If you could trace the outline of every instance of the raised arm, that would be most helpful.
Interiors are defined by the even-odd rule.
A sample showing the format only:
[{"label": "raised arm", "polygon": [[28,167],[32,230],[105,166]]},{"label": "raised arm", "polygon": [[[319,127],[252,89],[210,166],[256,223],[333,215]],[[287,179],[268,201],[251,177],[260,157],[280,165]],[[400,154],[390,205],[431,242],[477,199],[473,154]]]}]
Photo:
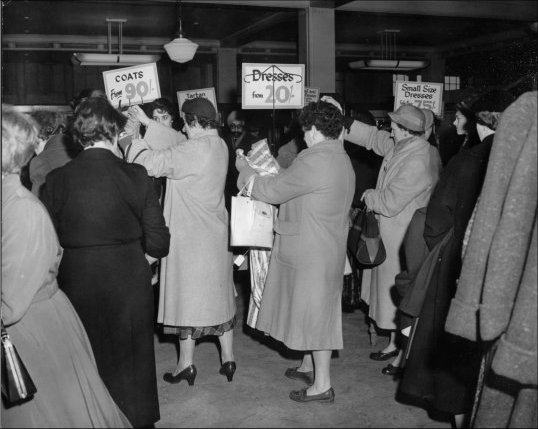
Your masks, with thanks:
[{"label": "raised arm", "polygon": [[364,147],[375,152],[378,155],[384,156],[394,148],[394,142],[389,132],[383,130],[379,130],[374,126],[368,125],[356,120],[351,121],[347,120],[349,127],[345,129],[344,135],[344,139],[350,142]]}]

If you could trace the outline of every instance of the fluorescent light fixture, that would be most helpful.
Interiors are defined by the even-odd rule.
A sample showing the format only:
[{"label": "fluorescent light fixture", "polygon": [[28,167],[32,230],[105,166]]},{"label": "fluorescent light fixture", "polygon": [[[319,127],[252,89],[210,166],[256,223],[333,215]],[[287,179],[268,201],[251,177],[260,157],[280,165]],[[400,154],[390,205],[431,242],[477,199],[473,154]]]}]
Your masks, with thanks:
[{"label": "fluorescent light fixture", "polygon": [[160,55],[138,54],[113,54],[91,53],[73,53],[72,60],[73,64],[84,66],[117,66],[121,67],[126,66],[131,66],[156,62],[160,59]]},{"label": "fluorescent light fixture", "polygon": [[375,59],[370,60],[362,60],[351,62],[348,64],[351,69],[358,70],[384,70],[403,71],[407,71],[424,68],[428,66],[428,62],[421,60],[393,60]]}]

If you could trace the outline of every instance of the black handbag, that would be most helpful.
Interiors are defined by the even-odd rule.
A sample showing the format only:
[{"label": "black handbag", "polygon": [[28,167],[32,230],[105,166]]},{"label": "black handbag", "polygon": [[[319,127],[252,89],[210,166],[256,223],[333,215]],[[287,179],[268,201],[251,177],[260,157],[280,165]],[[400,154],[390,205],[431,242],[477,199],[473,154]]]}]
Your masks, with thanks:
[{"label": "black handbag", "polygon": [[3,399],[9,404],[13,404],[23,402],[32,398],[37,391],[36,387],[29,373],[21,359],[6,330],[2,320],[1,327],[1,369],[2,373],[1,382],[1,391]]},{"label": "black handbag", "polygon": [[349,251],[356,259],[359,265],[363,268],[371,268],[380,265],[386,259],[386,253],[384,245],[380,235],[378,222],[373,211],[369,211],[364,204],[356,210],[348,236],[347,246]]}]

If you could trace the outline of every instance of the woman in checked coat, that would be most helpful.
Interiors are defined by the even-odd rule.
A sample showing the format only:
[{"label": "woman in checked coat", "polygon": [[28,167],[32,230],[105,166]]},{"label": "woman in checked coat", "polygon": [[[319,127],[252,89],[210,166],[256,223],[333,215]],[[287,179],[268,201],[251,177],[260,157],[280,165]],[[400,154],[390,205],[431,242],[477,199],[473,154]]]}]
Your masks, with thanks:
[{"label": "woman in checked coat", "polygon": [[[313,385],[290,393],[290,399],[300,402],[333,402],[335,397],[330,378],[330,362],[332,350],[343,348],[341,320],[341,298],[347,239],[349,224],[348,215],[354,193],[355,177],[351,162],[344,149],[341,137],[343,126],[343,117],[339,109],[326,102],[310,103],[303,109],[300,119],[305,132],[305,142],[309,148],[302,150],[289,167],[275,176],[254,176],[252,195],[256,199],[274,204],[280,204],[279,214],[274,229],[276,234],[256,327],[282,342],[291,349],[304,351],[304,357],[300,367],[288,369],[285,373],[287,377],[301,380]],[[240,158],[236,163],[239,172],[238,186],[240,189],[255,172]]]}]

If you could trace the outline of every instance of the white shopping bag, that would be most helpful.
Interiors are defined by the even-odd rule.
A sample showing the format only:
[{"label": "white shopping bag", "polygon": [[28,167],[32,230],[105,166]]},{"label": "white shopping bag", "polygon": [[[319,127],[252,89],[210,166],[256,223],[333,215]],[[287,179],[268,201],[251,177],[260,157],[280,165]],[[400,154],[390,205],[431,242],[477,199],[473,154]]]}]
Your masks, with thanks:
[{"label": "white shopping bag", "polygon": [[[273,242],[273,227],[276,208],[270,204],[252,199],[251,195],[253,183],[253,176],[240,191],[237,196],[232,196],[231,207],[230,234],[230,245],[233,246],[272,248]],[[245,190],[247,195],[242,195]]]}]

